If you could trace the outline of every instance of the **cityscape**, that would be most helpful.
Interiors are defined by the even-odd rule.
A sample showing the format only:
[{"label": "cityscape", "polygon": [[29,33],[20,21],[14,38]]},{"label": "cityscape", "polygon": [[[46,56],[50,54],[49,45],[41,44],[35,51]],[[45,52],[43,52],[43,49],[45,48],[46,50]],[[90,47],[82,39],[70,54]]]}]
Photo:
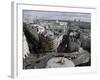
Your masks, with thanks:
[{"label": "cityscape", "polygon": [[78,67],[91,66],[91,14],[89,13],[68,12],[47,11],[41,11],[27,10],[23,10],[23,69],[34,69],[49,68],[53,68],[74,67]]}]

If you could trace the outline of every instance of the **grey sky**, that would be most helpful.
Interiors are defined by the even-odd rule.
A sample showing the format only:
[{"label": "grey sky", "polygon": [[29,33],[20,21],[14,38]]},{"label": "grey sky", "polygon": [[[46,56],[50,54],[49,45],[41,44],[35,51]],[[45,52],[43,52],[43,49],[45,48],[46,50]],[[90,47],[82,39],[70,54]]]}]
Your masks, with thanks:
[{"label": "grey sky", "polygon": [[91,22],[91,14],[89,13],[84,13],[70,12],[60,12],[46,11],[37,11],[27,10],[23,10],[23,19],[24,21],[28,19],[37,19],[35,18],[40,19],[42,19],[53,20],[51,19],[56,20],[56,19],[59,20],[74,20],[74,19],[87,22]]}]

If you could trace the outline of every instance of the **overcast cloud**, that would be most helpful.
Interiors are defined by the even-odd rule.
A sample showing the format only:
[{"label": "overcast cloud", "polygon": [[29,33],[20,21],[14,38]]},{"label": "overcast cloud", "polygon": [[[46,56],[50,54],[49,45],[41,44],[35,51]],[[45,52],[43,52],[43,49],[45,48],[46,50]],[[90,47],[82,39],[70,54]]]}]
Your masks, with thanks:
[{"label": "overcast cloud", "polygon": [[74,19],[86,22],[91,22],[91,14],[89,13],[84,13],[70,12],[60,12],[46,11],[37,11],[27,10],[23,10],[23,20],[25,21],[31,19],[37,19],[35,18],[40,19],[53,20],[74,20]]}]

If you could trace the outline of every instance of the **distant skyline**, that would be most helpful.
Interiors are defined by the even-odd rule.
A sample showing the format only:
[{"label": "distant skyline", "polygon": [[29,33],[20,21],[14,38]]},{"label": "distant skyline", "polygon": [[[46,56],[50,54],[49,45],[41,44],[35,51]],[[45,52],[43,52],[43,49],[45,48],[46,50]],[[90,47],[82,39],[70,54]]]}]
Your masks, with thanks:
[{"label": "distant skyline", "polygon": [[30,21],[30,22],[34,20],[35,19],[39,19],[52,20],[74,20],[78,21],[78,20],[86,22],[91,22],[91,14],[89,13],[84,13],[70,12],[59,12],[55,11],[57,12],[53,11],[41,11],[27,10],[23,10],[23,21],[25,22]]}]

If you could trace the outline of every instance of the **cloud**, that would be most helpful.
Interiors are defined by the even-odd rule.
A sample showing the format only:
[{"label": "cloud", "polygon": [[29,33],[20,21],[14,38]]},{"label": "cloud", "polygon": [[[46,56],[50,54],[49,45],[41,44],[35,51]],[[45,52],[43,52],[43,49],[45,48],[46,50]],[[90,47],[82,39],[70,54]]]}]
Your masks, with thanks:
[{"label": "cloud", "polygon": [[90,22],[91,20],[91,14],[89,13],[84,13],[70,12],[60,12],[46,11],[36,11],[28,10],[24,10],[23,13],[23,19],[26,19],[32,17],[30,18],[37,19],[35,18],[40,19],[45,19],[50,20],[54,19],[57,20],[55,19],[66,20],[73,20],[74,19],[82,21]]}]

